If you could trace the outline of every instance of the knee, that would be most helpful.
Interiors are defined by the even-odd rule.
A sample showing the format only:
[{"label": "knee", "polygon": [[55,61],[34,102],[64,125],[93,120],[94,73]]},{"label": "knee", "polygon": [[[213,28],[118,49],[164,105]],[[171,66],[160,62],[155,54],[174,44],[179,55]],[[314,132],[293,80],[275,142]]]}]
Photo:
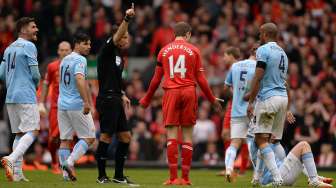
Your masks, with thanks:
[{"label": "knee", "polygon": [[61,148],[70,148],[71,146],[71,140],[61,140],[60,147]]},{"label": "knee", "polygon": [[269,142],[269,140],[270,136],[267,134],[256,134],[255,141],[258,147],[259,147],[264,144]]},{"label": "knee", "polygon": [[238,149],[241,145],[242,144],[242,140],[240,139],[232,139],[231,144],[233,146]]},{"label": "knee", "polygon": [[36,130],[32,131],[33,136],[37,137],[39,134],[39,130]]},{"label": "knee", "polygon": [[85,140],[89,146],[93,144],[95,140],[95,138],[86,138]]},{"label": "knee", "polygon": [[100,136],[99,141],[101,141],[107,143],[111,143],[112,139],[112,137],[108,134],[102,133]]},{"label": "knee", "polygon": [[129,132],[122,132],[124,133],[119,133],[118,136],[118,140],[121,142],[126,143],[130,143],[131,139],[131,133]]},{"label": "knee", "polygon": [[16,133],[16,136],[19,138],[23,136],[25,134],[23,133]]},{"label": "knee", "polygon": [[273,144],[280,144],[280,140],[272,139],[271,142]]}]

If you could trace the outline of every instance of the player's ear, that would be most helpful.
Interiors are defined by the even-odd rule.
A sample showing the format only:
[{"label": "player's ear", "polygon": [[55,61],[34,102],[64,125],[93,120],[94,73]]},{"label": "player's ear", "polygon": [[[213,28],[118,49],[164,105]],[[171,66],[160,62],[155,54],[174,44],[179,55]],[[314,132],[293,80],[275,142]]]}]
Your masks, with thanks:
[{"label": "player's ear", "polygon": [[186,33],[186,37],[188,41],[191,37],[191,32],[190,31]]}]

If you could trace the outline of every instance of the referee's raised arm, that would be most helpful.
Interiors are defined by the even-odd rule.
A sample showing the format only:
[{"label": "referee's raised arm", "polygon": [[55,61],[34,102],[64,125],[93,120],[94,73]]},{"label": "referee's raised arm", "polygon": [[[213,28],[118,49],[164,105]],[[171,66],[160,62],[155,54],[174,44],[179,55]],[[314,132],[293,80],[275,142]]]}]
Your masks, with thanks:
[{"label": "referee's raised arm", "polygon": [[126,34],[128,27],[129,20],[135,16],[134,3],[132,3],[132,5],[130,9],[126,10],[126,14],[124,19],[121,24],[118,28],[117,32],[114,34],[113,39],[114,44],[117,45],[120,39]]}]

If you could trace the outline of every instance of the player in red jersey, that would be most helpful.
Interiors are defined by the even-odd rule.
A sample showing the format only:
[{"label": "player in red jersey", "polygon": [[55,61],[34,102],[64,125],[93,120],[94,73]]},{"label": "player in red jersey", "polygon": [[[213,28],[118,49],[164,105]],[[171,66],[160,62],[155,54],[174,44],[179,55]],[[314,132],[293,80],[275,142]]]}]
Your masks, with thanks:
[{"label": "player in red jersey", "polygon": [[[191,44],[187,42],[191,36],[191,26],[184,22],[179,22],[174,26],[175,40],[162,48],[158,55],[155,73],[148,90],[146,94],[140,101],[140,105],[144,107],[148,106],[153,95],[161,81],[162,77],[164,77],[163,85],[164,93],[162,106],[163,112],[163,121],[167,131],[167,155],[170,174],[170,178],[163,184],[168,185],[191,185],[189,178],[189,173],[191,164],[193,147],[192,146],[192,134],[193,126],[196,121],[197,102],[196,89],[196,83],[198,83],[201,89],[205,94],[210,102],[217,108],[221,108],[221,106],[211,92],[204,74],[204,69],[202,65],[200,51]],[[182,178],[178,179],[177,175],[178,171],[178,146],[177,137],[179,127],[182,127],[182,147],[181,151],[182,165]]]},{"label": "player in red jersey", "polygon": [[52,62],[48,65],[46,75],[45,73],[45,78],[43,82],[42,90],[40,99],[39,108],[40,114],[45,117],[47,116],[47,111],[45,105],[46,101],[49,91],[51,91],[50,101],[49,122],[49,133],[48,148],[51,154],[52,160],[52,172],[56,174],[60,174],[61,172],[59,168],[57,150],[59,147],[59,131],[57,119],[57,104],[59,92],[59,66],[63,58],[67,55],[71,53],[71,46],[69,42],[64,41],[59,44],[57,54],[58,52],[58,59]]}]

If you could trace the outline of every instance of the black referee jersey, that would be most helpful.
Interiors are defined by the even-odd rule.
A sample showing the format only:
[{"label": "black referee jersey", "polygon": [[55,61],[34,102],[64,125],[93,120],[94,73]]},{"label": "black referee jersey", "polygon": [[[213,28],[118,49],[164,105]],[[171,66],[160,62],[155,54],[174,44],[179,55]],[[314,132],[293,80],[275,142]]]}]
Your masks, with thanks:
[{"label": "black referee jersey", "polygon": [[124,66],[123,58],[122,58],[120,50],[114,43],[111,36],[105,43],[98,54],[97,61],[97,68],[99,88],[98,99],[107,99],[113,97],[122,97],[122,74]]}]

